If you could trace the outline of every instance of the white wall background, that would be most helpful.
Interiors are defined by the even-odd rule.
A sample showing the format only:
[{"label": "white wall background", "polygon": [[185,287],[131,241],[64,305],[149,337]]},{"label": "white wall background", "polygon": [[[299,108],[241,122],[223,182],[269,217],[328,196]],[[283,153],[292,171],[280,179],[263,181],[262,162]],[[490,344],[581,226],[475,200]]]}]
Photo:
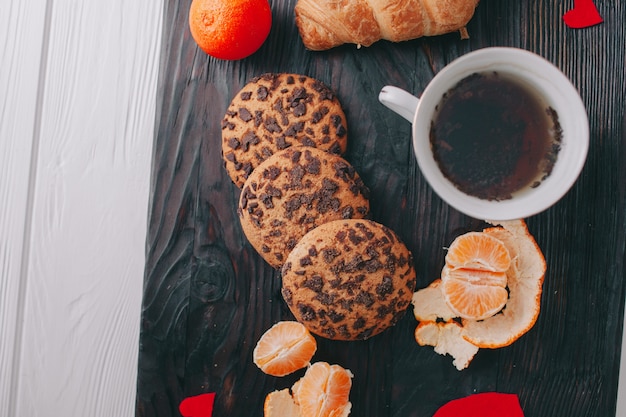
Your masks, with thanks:
[{"label": "white wall background", "polygon": [[139,325],[141,304],[147,212],[163,5],[162,1],[0,0],[0,416],[134,416]]}]

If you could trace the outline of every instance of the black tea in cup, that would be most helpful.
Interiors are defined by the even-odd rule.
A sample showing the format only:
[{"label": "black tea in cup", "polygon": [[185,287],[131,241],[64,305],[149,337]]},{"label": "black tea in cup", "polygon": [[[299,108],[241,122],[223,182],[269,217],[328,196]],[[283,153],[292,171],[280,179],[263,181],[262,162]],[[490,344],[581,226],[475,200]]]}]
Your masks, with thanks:
[{"label": "black tea in cup", "polygon": [[529,86],[509,76],[495,72],[473,73],[463,79],[445,94],[437,107],[430,131],[430,143],[434,158],[445,177],[464,193],[488,200],[503,200],[511,198],[512,194],[527,187],[537,187],[550,173],[559,152],[562,133],[556,112],[543,101],[540,95]]}]

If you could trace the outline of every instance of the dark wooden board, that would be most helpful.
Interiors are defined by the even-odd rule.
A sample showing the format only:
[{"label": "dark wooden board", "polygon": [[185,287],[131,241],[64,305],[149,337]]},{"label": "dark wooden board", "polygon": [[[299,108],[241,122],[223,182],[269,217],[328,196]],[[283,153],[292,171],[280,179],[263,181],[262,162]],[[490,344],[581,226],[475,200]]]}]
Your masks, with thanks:
[{"label": "dark wooden board", "polygon": [[605,23],[579,31],[565,27],[561,18],[574,1],[543,1],[483,0],[468,26],[470,40],[462,40],[457,33],[400,43],[379,42],[367,49],[344,46],[325,52],[309,52],[302,45],[293,20],[294,0],[270,0],[274,20],[269,39],[254,56],[235,62],[214,60],[199,50],[188,33],[187,16],[190,0],[166,0],[165,5],[147,243],[144,295],[141,324],[136,416],[176,416],[182,398],[206,392],[217,392],[214,416],[261,416],[265,394],[291,385],[302,373],[280,378],[266,376],[252,362],[252,351],[259,336],[276,321],[292,318],[280,295],[280,275],[261,260],[244,237],[235,211],[239,192],[228,177],[221,163],[220,121],[233,95],[250,79],[265,72],[296,72],[320,79],[335,90],[345,110],[349,129],[348,159],[371,189],[372,218],[396,231],[414,254],[418,288],[426,287],[441,271],[446,246],[460,233],[481,228],[482,223],[450,208],[432,192],[417,168],[410,142],[410,125],[377,102],[378,91],[388,83],[419,94],[434,75],[453,59],[475,49],[491,46],[513,46],[536,52],[560,67],[579,90],[589,114],[591,141],[587,164],[573,189],[554,207],[526,220],[549,264],[541,301],[542,311],[534,328],[511,346],[495,350],[481,349],[467,370],[457,372],[449,358],[438,355],[429,347],[419,347],[412,337],[416,322],[410,312],[392,329],[364,342],[336,342],[318,338],[319,347],[314,359],[344,365],[356,374],[351,395],[354,416],[430,416],[445,402],[476,392],[495,391],[518,394],[526,416],[608,417],[615,414],[625,294],[626,183],[625,108],[626,84],[626,3],[606,0],[595,0]]}]

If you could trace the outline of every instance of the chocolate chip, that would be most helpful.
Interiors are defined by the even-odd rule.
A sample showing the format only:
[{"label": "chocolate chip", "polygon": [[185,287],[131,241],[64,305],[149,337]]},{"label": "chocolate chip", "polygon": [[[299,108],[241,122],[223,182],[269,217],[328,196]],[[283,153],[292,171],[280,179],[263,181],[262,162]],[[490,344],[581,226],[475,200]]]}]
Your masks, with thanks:
[{"label": "chocolate chip", "polygon": [[275,118],[271,116],[268,116],[264,121],[264,127],[271,133],[278,133],[282,132],[282,129]]},{"label": "chocolate chip", "polygon": [[311,123],[316,124],[320,121],[323,117],[322,113],[318,110],[318,111],[313,112],[311,118]]},{"label": "chocolate chip", "polygon": [[224,154],[224,158],[228,161],[234,163],[236,163],[236,156],[231,152]]},{"label": "chocolate chip", "polygon": [[347,339],[349,339],[351,335],[348,329],[347,324],[341,324],[337,329],[337,330],[341,336]]},{"label": "chocolate chip", "polygon": [[270,184],[268,184],[265,189],[266,192],[269,196],[274,197],[278,197],[278,198],[282,197],[282,191],[279,189],[275,187]]},{"label": "chocolate chip", "polygon": [[291,187],[296,188],[302,184],[302,180],[304,176],[305,172],[303,167],[299,165],[295,165],[289,172],[290,183]]},{"label": "chocolate chip", "polygon": [[263,171],[263,178],[268,179],[273,181],[274,180],[279,176],[281,172],[280,168],[274,165],[272,165]]},{"label": "chocolate chip", "polygon": [[254,168],[250,162],[245,162],[242,167],[244,179],[245,178],[247,179],[252,172]]},{"label": "chocolate chip", "polygon": [[295,164],[299,162],[300,158],[301,158],[302,152],[298,150],[294,150],[291,156],[291,162]]},{"label": "chocolate chip", "polygon": [[294,77],[290,75],[289,75],[286,80],[286,83],[289,84],[294,84],[295,82]]},{"label": "chocolate chip", "polygon": [[283,288],[281,292],[284,299],[289,306],[291,306],[293,303],[293,294],[291,290],[287,288]]},{"label": "chocolate chip", "polygon": [[363,291],[361,291],[355,298],[355,302],[369,308],[370,307],[374,304],[374,299],[373,295],[367,292]]},{"label": "chocolate chip", "polygon": [[263,112],[259,110],[255,110],[254,121],[254,125],[255,127],[259,127],[263,122]]},{"label": "chocolate chip", "polygon": [[287,142],[285,136],[283,135],[276,137],[276,146],[278,150],[283,150],[291,146],[291,144]]},{"label": "chocolate chip", "polygon": [[376,328],[376,326],[372,326],[372,327],[366,329],[357,335],[356,338],[360,340],[364,340],[370,338]]},{"label": "chocolate chip", "polygon": [[357,246],[361,243],[365,241],[365,239],[361,236],[357,235],[356,231],[354,229],[350,229],[348,232],[348,238],[353,245]]},{"label": "chocolate chip", "polygon": [[232,149],[238,149],[241,145],[240,141],[236,138],[234,137],[230,137],[227,142],[228,146]]},{"label": "chocolate chip", "polygon": [[[316,175],[320,173],[321,171],[321,162],[319,158],[313,157],[310,151],[306,151],[305,153],[305,157],[307,161],[307,164],[305,165],[305,169],[309,174]],[[327,181],[331,181],[325,178],[324,180]],[[324,189],[326,189],[325,186]]]},{"label": "chocolate chip", "polygon": [[341,155],[341,145],[338,145],[340,144],[336,142],[328,149],[328,153],[329,152],[336,155]]},{"label": "chocolate chip", "polygon": [[310,257],[308,256],[304,256],[306,257],[301,258],[299,262],[302,267],[309,265],[312,265],[312,262]]},{"label": "chocolate chip", "polygon": [[251,96],[252,96],[252,92],[246,91],[245,91],[240,94],[240,96],[241,100],[246,101],[250,100]]},{"label": "chocolate chip", "polygon": [[317,274],[315,274],[310,277],[306,278],[303,283],[303,287],[310,289],[315,292],[319,292],[322,290],[324,282],[321,276]]},{"label": "chocolate chip", "polygon": [[293,112],[294,116],[299,117],[304,116],[306,113],[306,104],[303,102],[298,102],[293,108]]},{"label": "chocolate chip", "polygon": [[381,283],[376,286],[376,294],[378,295],[379,299],[383,300],[389,295],[393,293],[393,281],[391,277],[387,275],[386,274],[383,278]]},{"label": "chocolate chip", "polygon": [[307,136],[304,136],[300,141],[300,142],[303,146],[312,147],[316,147],[316,145],[315,141]]},{"label": "chocolate chip", "polygon": [[340,125],[336,127],[336,136],[340,137],[340,138],[346,135],[347,131],[343,124],[340,124]]},{"label": "chocolate chip", "polygon": [[333,100],[334,98],[334,94],[332,90],[327,86],[320,81],[319,80],[315,80],[312,85],[312,88],[319,94],[320,100]]},{"label": "chocolate chip", "polygon": [[302,303],[298,303],[297,308],[300,314],[300,317],[305,321],[311,321],[316,319],[317,315],[313,307],[310,305]]},{"label": "chocolate chip", "polygon": [[245,122],[247,122],[253,119],[253,117],[252,115],[247,108],[242,108],[244,107],[238,109],[239,118]]},{"label": "chocolate chip", "polygon": [[333,262],[336,257],[340,255],[340,252],[335,248],[324,248],[322,251],[322,256],[325,262],[329,264]]},{"label": "chocolate chip", "polygon": [[267,98],[269,94],[267,87],[263,86],[259,86],[259,87],[257,90],[257,99],[261,101],[265,101]]},{"label": "chocolate chip", "polygon": [[352,324],[353,329],[357,330],[362,328],[365,326],[366,322],[366,321],[363,317],[359,317],[354,321],[353,326]]},{"label": "chocolate chip", "polygon": [[327,327],[322,329],[322,333],[328,336],[328,338],[332,339],[336,337],[336,332],[333,328]]},{"label": "chocolate chip", "polygon": [[333,323],[337,323],[345,319],[345,314],[339,313],[333,310],[330,310],[328,313],[329,318],[330,318]]},{"label": "chocolate chip", "polygon": [[304,130],[304,122],[296,122],[289,126],[285,132],[285,136],[290,137],[295,137]]},{"label": "chocolate chip", "polygon": [[255,145],[259,143],[260,143],[260,139],[255,133],[251,131],[247,131],[244,135],[242,139],[243,145],[243,150],[247,152],[249,150],[250,146],[251,145]]},{"label": "chocolate chip", "polygon": [[298,242],[298,240],[292,237],[287,241],[285,245],[288,250],[292,250],[296,245]]},{"label": "chocolate chip", "polygon": [[354,226],[357,228],[364,234],[367,240],[372,240],[375,236],[375,235],[364,223],[360,222],[359,222]]},{"label": "chocolate chip", "polygon": [[259,198],[263,204],[264,204],[267,209],[270,209],[274,207],[273,201],[271,196],[265,193],[264,193],[260,195]]}]

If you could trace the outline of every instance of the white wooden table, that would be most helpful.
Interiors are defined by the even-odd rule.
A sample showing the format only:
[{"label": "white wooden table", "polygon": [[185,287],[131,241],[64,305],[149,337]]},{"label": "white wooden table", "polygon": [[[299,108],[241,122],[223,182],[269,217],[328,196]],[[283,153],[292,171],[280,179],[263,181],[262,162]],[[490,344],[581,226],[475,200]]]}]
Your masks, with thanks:
[{"label": "white wooden table", "polygon": [[[153,140],[163,1],[134,0],[130,1],[0,0],[0,259],[0,416],[134,416],[138,345],[151,158]],[[621,362],[617,416],[626,416],[626,363]]]}]

